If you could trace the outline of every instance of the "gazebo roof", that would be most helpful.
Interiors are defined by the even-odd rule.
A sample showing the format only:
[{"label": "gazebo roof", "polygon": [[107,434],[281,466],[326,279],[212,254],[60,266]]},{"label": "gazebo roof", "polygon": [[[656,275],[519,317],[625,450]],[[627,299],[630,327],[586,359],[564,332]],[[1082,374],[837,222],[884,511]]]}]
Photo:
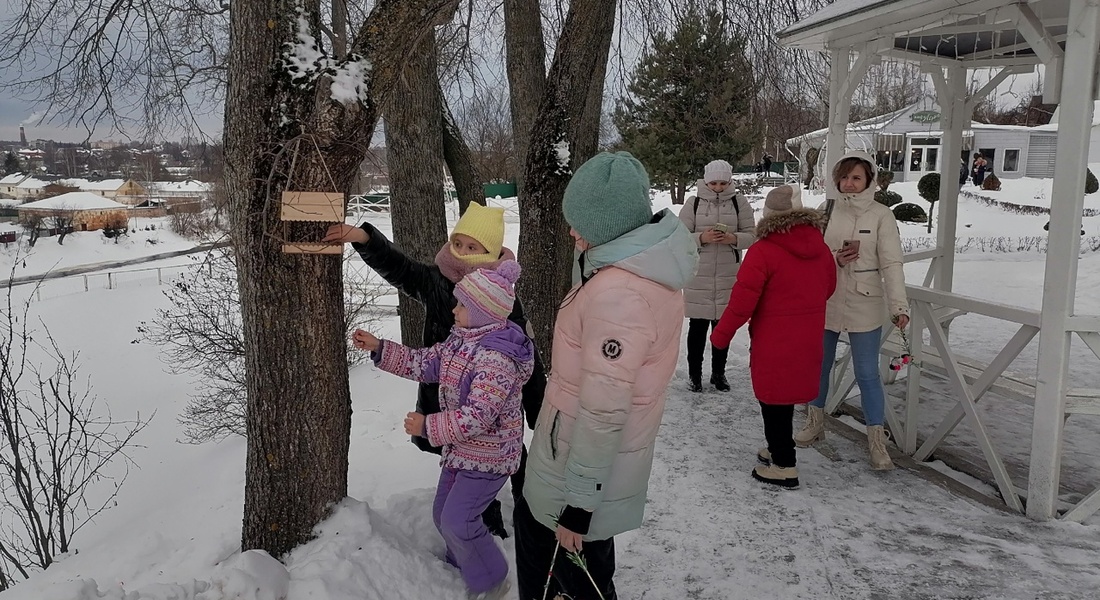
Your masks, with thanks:
[{"label": "gazebo roof", "polygon": [[[1041,0],[1020,3],[1009,0],[840,0],[779,32],[778,37],[785,45],[818,50],[826,46],[836,47],[886,39],[881,52],[894,57],[913,60],[962,62],[973,68],[982,67],[1039,64],[1043,62],[1041,55],[1062,51],[1067,30],[1068,4],[1067,0]],[[1038,50],[1031,42],[1040,37],[1031,33],[1042,30],[1046,35]]]}]

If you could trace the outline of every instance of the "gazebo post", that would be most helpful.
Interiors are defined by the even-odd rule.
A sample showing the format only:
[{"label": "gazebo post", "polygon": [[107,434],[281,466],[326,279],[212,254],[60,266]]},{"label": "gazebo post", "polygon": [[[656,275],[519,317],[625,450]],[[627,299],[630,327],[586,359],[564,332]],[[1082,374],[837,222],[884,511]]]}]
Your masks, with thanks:
[{"label": "gazebo post", "polygon": [[956,161],[961,154],[963,132],[970,120],[970,103],[957,100],[966,97],[967,86],[965,66],[946,66],[946,76],[939,66],[933,66],[930,72],[937,95],[938,104],[944,113],[943,134],[941,141],[941,172],[938,208],[937,244],[941,253],[936,259],[936,268],[933,288],[944,291],[952,292],[957,226],[958,202],[960,187],[957,176],[958,165]]},{"label": "gazebo post", "polygon": [[1028,488],[1027,515],[1035,519],[1049,519],[1056,516],[1061,462],[1067,376],[1071,334],[1068,323],[1074,311],[1085,175],[1094,102],[1097,49],[1100,44],[1100,8],[1094,0],[1071,0],[1064,64],[1065,73],[1073,75],[1062,78],[1060,114],[1043,293],[1031,456]]},{"label": "gazebo post", "polygon": [[826,171],[821,174],[824,180],[827,198],[834,197],[831,175],[832,167],[843,154],[846,148],[846,129],[848,125],[852,86],[845,85],[849,80],[851,47],[846,46],[839,49],[830,49],[829,98],[829,128],[826,136],[825,155]]},{"label": "gazebo post", "polygon": [[[829,127],[826,139],[826,171],[822,174],[825,180],[826,198],[835,198],[835,190],[831,180],[832,169],[847,149],[847,128],[849,121],[849,112],[854,91],[872,64],[879,59],[878,53],[885,43],[880,40],[861,44],[857,47],[846,45],[840,48],[830,48],[831,63],[830,68]],[[851,61],[851,53],[856,51],[856,60],[854,65]]]}]

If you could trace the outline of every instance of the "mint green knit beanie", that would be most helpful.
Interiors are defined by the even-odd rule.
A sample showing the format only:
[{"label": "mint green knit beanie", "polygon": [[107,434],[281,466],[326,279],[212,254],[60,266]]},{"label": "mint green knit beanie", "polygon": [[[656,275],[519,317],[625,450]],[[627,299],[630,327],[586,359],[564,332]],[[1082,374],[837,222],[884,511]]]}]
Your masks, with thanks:
[{"label": "mint green knit beanie", "polygon": [[578,168],[568,184],[563,197],[563,213],[568,224],[586,241],[595,246],[601,245],[650,222],[653,216],[649,194],[649,178],[642,164],[628,152],[609,153],[605,152],[593,157]]}]

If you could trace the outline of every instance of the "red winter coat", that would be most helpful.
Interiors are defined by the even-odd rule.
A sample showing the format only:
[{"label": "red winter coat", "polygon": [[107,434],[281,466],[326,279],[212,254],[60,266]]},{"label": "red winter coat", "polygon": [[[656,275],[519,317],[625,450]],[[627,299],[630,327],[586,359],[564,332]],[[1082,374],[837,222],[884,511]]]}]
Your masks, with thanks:
[{"label": "red winter coat", "polygon": [[821,229],[824,224],[821,212],[808,209],[795,209],[763,218],[757,225],[758,240],[748,252],[741,266],[729,303],[711,337],[714,347],[727,348],[738,328],[750,321],[750,370],[755,395],[762,403],[782,405],[807,403],[818,397],[823,355],[826,303],[835,290],[837,280],[835,258],[824,241]]}]

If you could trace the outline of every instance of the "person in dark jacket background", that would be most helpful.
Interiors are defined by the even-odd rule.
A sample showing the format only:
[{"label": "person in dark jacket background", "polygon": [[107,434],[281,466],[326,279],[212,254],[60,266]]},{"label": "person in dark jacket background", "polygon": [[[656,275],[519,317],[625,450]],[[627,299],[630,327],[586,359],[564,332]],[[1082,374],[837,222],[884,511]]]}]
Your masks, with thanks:
[{"label": "person in dark jacket background", "polygon": [[[514,252],[503,246],[504,236],[503,209],[487,207],[472,202],[454,228],[447,243],[438,251],[433,264],[425,264],[408,257],[368,221],[357,227],[344,224],[331,226],[322,239],[326,242],[350,242],[366,264],[397,289],[425,306],[426,313],[422,341],[424,347],[435,345],[448,337],[454,324],[454,287],[463,277],[479,268],[496,268],[504,260],[515,260]],[[541,358],[536,350],[533,374],[524,386],[521,400],[526,422],[533,429],[542,404],[546,383],[545,371]],[[421,383],[418,389],[416,411],[426,415],[439,412],[439,384]],[[483,514],[486,525],[495,536],[506,537],[499,501],[494,501]],[[509,320],[526,330],[527,322],[520,302],[517,297]],[[523,491],[523,465],[511,479],[513,497],[517,499]],[[413,436],[412,441],[423,451],[441,454],[441,448],[432,445],[423,437]],[[521,457],[525,464],[527,453],[525,447]]]},{"label": "person in dark jacket background", "polygon": [[739,328],[748,321],[750,337],[750,371],[754,392],[760,404],[768,448],[757,453],[760,464],[752,472],[753,478],[766,483],[791,488],[799,486],[792,426],[794,405],[807,403],[817,398],[823,356],[824,330],[827,301],[836,289],[837,275],[833,255],[822,237],[826,219],[821,212],[802,208],[799,185],[782,185],[768,193],[762,218],[756,226],[757,239],[743,262],[726,308],[711,337],[714,347],[727,348]]}]

